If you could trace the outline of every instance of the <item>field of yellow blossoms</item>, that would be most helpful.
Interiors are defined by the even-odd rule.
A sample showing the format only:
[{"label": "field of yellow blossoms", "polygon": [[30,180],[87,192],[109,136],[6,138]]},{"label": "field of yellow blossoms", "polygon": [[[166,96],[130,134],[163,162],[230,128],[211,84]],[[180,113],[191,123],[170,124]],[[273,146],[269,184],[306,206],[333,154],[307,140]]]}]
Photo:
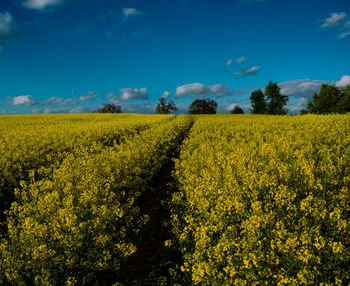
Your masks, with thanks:
[{"label": "field of yellow blossoms", "polygon": [[[265,116],[261,115],[204,115],[192,116],[117,114],[79,114],[72,115],[0,116],[0,285],[346,285],[350,284],[350,115]],[[152,253],[142,250],[143,244],[150,248],[155,242],[162,246]],[[140,272],[137,278],[132,273]]]}]

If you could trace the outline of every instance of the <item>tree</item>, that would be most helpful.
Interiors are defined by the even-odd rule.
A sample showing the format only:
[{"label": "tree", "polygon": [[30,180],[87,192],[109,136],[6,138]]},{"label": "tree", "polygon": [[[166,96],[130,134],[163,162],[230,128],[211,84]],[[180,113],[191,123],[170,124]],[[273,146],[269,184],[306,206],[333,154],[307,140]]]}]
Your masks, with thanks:
[{"label": "tree", "polygon": [[121,107],[120,105],[110,104],[104,104],[99,108],[98,109],[98,113],[122,113]]},{"label": "tree", "polygon": [[309,102],[306,109],[301,112],[304,113],[315,113],[319,114],[334,113],[343,113],[350,112],[350,85],[343,88],[338,87],[334,84],[322,84],[321,88],[319,93],[314,93],[312,101]]},{"label": "tree", "polygon": [[343,88],[342,91],[342,96],[338,103],[339,112],[341,113],[345,113],[350,112],[350,84]]},{"label": "tree", "polygon": [[244,112],[242,108],[240,106],[236,105],[235,106],[231,111],[231,114],[244,114]]},{"label": "tree", "polygon": [[165,98],[163,97],[162,96],[159,100],[160,102],[156,107],[156,113],[159,114],[168,114],[174,111],[174,112],[177,111],[177,108],[174,102],[171,100],[167,103]]},{"label": "tree", "polygon": [[280,88],[277,83],[273,83],[271,80],[267,86],[266,85],[265,91],[265,95],[267,100],[266,111],[267,114],[276,115],[284,115],[287,113],[287,109],[283,108],[287,104],[288,98],[289,97],[285,95],[281,95]]},{"label": "tree", "polygon": [[265,114],[266,112],[266,107],[265,96],[261,89],[258,89],[251,94],[250,99],[252,106],[252,113],[255,114]]},{"label": "tree", "polygon": [[218,105],[215,101],[208,98],[206,99],[197,99],[193,101],[189,107],[189,109],[188,113],[191,114],[216,114],[217,107]]}]

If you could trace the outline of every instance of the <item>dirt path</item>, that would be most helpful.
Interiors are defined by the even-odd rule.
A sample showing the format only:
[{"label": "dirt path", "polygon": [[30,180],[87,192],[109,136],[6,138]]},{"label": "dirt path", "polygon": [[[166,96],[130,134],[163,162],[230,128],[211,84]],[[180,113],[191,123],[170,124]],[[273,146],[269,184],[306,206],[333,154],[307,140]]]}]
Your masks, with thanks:
[{"label": "dirt path", "polygon": [[178,149],[173,152],[168,161],[163,167],[157,177],[155,178],[151,188],[141,196],[138,203],[142,214],[146,214],[150,217],[148,222],[139,234],[135,242],[137,249],[136,253],[129,258],[126,262],[122,264],[119,276],[120,280],[123,285],[172,285],[172,278],[168,270],[182,263],[182,257],[180,252],[165,246],[165,241],[172,238],[170,219],[170,211],[168,204],[172,197],[172,193],[174,192],[175,184],[172,174],[174,167],[173,159],[178,158],[182,142],[189,132],[189,129],[179,141]]}]

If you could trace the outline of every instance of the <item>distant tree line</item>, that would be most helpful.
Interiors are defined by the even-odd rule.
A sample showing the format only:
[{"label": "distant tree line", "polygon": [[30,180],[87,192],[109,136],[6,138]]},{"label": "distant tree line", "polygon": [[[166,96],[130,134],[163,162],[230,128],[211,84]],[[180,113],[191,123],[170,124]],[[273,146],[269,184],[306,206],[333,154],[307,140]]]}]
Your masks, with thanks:
[{"label": "distant tree line", "polygon": [[[301,114],[313,113],[317,114],[336,113],[345,113],[350,112],[350,85],[343,87],[338,87],[334,84],[322,84],[320,91],[318,93],[314,93],[312,100],[308,102],[306,109],[302,110]],[[267,85],[264,90],[259,89],[252,92],[250,97],[251,107],[251,113],[254,114],[281,115],[285,115],[288,111],[286,107],[289,98],[281,93],[281,89],[277,83],[270,81]],[[196,99],[190,104],[188,112],[190,114],[216,114],[218,106],[217,102],[208,98]],[[168,99],[161,97],[155,109],[155,113],[160,114],[169,114],[178,110],[173,100],[166,101]],[[120,105],[110,104],[104,104],[98,108],[97,112],[102,113],[121,113],[122,109]],[[244,114],[243,108],[236,104],[230,112],[232,114]]]},{"label": "distant tree line", "polygon": [[110,104],[103,104],[102,106],[98,108],[97,112],[100,113],[122,113],[122,110],[120,105]]},{"label": "distant tree line", "polygon": [[338,87],[334,84],[322,84],[320,91],[318,93],[314,93],[312,100],[308,102],[306,109],[301,111],[302,114],[311,113],[319,114],[336,113],[345,113],[350,112],[350,84],[345,87]]}]

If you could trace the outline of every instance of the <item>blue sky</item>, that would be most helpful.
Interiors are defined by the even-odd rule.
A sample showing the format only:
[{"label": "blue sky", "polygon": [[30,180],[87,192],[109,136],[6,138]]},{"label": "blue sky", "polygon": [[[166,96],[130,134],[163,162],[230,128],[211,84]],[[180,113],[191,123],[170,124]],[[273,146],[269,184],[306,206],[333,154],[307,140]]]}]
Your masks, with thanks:
[{"label": "blue sky", "polygon": [[323,82],[333,82],[340,86],[350,83],[350,0],[241,0],[220,1],[190,0],[147,1],[135,0],[0,0],[0,114],[63,113],[89,112],[106,102],[120,104],[124,112],[153,113],[155,105],[161,96],[173,99],[179,108],[179,113],[186,113],[190,102],[197,98],[210,97],[219,103],[219,113],[227,113],[236,103],[249,112],[249,96],[253,90],[264,87],[271,80],[280,84],[283,93],[289,96],[289,113],[299,112]]}]

